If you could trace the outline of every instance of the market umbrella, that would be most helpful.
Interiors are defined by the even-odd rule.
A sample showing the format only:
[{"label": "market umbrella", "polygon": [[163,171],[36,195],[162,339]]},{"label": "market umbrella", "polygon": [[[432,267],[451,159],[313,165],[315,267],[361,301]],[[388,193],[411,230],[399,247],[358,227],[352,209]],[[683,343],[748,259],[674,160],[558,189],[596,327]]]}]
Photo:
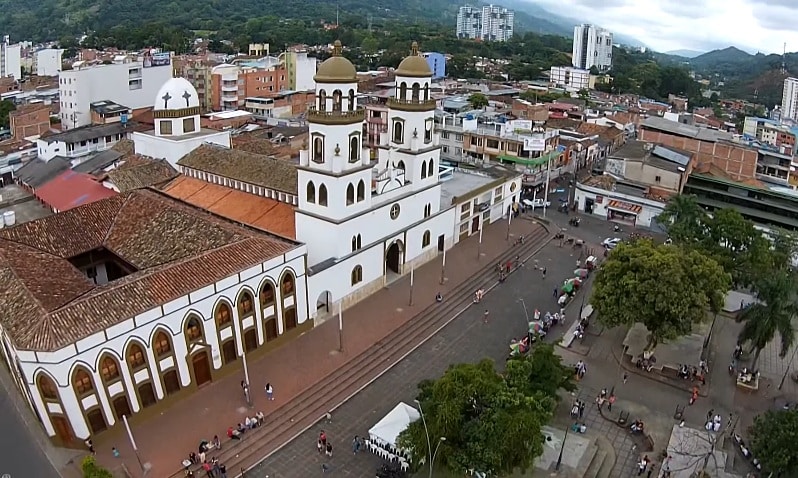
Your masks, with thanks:
[{"label": "market umbrella", "polygon": [[543,325],[540,321],[529,322],[529,332],[532,333],[538,334],[544,331]]},{"label": "market umbrella", "polygon": [[571,294],[570,293],[574,291],[573,290],[574,287],[573,282],[569,281],[563,285],[562,290],[563,292]]},{"label": "market umbrella", "polygon": [[515,354],[519,354],[520,352],[520,343],[518,342],[513,342],[515,343],[511,343],[510,346],[511,353]]},{"label": "market umbrella", "polygon": [[574,271],[574,275],[575,275],[580,278],[585,278],[587,277],[589,272],[588,269],[584,269],[580,268]]}]

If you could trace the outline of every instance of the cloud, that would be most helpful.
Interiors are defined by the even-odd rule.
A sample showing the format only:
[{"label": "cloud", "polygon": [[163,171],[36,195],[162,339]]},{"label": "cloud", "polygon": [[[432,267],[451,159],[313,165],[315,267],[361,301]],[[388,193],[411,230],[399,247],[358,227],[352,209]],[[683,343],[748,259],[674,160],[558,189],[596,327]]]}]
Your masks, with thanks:
[{"label": "cloud", "polygon": [[794,28],[795,20],[798,16],[798,0],[606,0],[599,2],[592,0],[525,0],[536,4],[555,14],[585,22],[592,22],[618,34],[633,37],[659,51],[666,51],[679,49],[708,50],[730,46],[770,53],[780,53],[785,41],[789,51],[798,51],[798,32]]}]

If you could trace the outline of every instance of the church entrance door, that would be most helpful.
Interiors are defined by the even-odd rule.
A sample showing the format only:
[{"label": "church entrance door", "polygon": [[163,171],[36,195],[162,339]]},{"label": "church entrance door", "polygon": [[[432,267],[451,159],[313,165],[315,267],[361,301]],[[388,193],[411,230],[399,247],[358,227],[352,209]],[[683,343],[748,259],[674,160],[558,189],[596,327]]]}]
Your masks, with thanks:
[{"label": "church entrance door", "polygon": [[392,272],[396,274],[400,274],[400,270],[402,254],[402,248],[401,241],[397,240],[390,245],[387,251],[386,256],[386,272],[388,273]]}]

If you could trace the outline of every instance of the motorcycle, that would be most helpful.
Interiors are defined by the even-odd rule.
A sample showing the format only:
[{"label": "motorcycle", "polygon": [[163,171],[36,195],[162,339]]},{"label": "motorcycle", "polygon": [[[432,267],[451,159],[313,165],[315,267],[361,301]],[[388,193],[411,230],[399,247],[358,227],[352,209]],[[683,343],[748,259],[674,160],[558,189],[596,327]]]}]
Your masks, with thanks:
[{"label": "motorcycle", "polygon": [[579,227],[581,220],[582,219],[576,218],[571,218],[569,221],[569,225],[573,226],[574,227]]}]

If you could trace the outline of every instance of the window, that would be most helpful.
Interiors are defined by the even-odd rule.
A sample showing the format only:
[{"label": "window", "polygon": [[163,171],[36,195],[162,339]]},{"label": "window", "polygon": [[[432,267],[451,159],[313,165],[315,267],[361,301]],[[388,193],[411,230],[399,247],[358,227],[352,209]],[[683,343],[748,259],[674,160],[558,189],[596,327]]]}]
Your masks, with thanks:
[{"label": "window", "polygon": [[423,233],[422,242],[422,248],[428,247],[430,245],[431,239],[431,234],[429,230],[428,230]]},{"label": "window", "polygon": [[232,316],[230,308],[227,304],[223,303],[217,307],[215,314],[215,319],[219,329],[232,323]]},{"label": "window", "polygon": [[185,332],[187,338],[190,343],[196,342],[202,340],[203,336],[202,331],[202,327],[200,321],[195,317],[191,317],[188,321],[186,325]]},{"label": "window", "polygon": [[510,190],[511,192],[515,192],[517,188],[517,183],[513,182],[510,186]]},{"label": "window", "polygon": [[167,334],[163,331],[159,331],[156,335],[153,344],[153,348],[155,352],[155,358],[161,358],[165,356],[170,353],[172,349],[170,340]]},{"label": "window", "polygon": [[355,109],[355,93],[353,89],[350,89],[348,95],[348,110],[350,111],[354,111]]},{"label": "window", "polygon": [[320,89],[318,95],[318,111],[322,112],[326,111],[326,92],[324,89]]},{"label": "window", "polygon": [[41,374],[38,379],[38,386],[40,394],[44,400],[58,400],[58,395],[57,388],[53,380],[49,377],[43,374]]},{"label": "window", "polygon": [[426,218],[430,216],[431,214],[431,204],[428,203],[424,208],[424,218]]},{"label": "window", "polygon": [[290,295],[294,293],[295,289],[294,277],[291,273],[287,273],[282,280],[281,288],[283,297],[284,296]]},{"label": "window", "polygon": [[101,375],[104,381],[108,382],[119,378],[120,374],[117,361],[110,357],[106,357],[102,359],[100,371],[101,371]]},{"label": "window", "polygon": [[83,369],[78,369],[74,375],[73,381],[73,385],[78,396],[81,397],[91,393],[94,389],[91,377],[88,372]]},{"label": "window", "polygon": [[417,82],[412,85],[412,101],[417,102],[420,100],[420,86]]},{"label": "window", "polygon": [[275,292],[274,287],[271,283],[267,282],[263,286],[260,293],[260,302],[262,307],[266,307],[271,305],[275,303]]},{"label": "window", "polygon": [[395,120],[393,128],[393,142],[398,143],[403,143],[403,125],[402,121]]},{"label": "window", "polygon": [[351,245],[352,247],[352,252],[354,252],[362,248],[361,240],[361,236],[362,235],[358,234],[357,235],[352,237]]},{"label": "window", "polygon": [[163,120],[159,122],[160,126],[160,131],[161,135],[171,135],[173,134],[172,127],[172,122],[169,120]]},{"label": "window", "polygon": [[135,344],[131,344],[128,349],[127,358],[128,364],[132,370],[137,370],[141,368],[146,365],[145,355],[143,349],[139,345]]},{"label": "window", "polygon": [[361,179],[358,184],[357,191],[357,202],[362,202],[365,198],[365,182]]},{"label": "window", "polygon": [[430,160],[427,167],[428,168],[427,175],[429,177],[434,177],[434,170],[435,172],[434,165],[434,159],[430,159]]},{"label": "window", "polygon": [[656,177],[655,175],[655,181],[656,183],[660,183],[661,181],[661,176],[657,175]]},{"label": "window", "polygon": [[313,140],[313,144],[312,157],[314,162],[320,163],[324,163],[324,142],[323,138],[319,137],[315,137]]},{"label": "window", "polygon": [[354,186],[350,183],[347,188],[346,195],[346,204],[349,205],[353,204],[355,199],[355,190]]},{"label": "window", "polygon": [[428,143],[432,142],[433,120],[432,119],[428,119],[425,123],[425,130],[424,143]]},{"label": "window", "polygon": [[335,90],[333,93],[333,108],[332,108],[334,112],[340,112],[342,109],[342,92],[339,90]]},{"label": "window", "polygon": [[357,136],[351,136],[350,141],[349,162],[357,162],[360,158],[360,152],[359,141]]},{"label": "window", "polygon": [[421,168],[421,179],[425,179],[427,176],[427,165],[426,161],[422,161]]},{"label": "window", "polygon": [[405,163],[401,160],[400,160],[398,164],[397,163],[396,168],[404,172],[406,169]]},{"label": "window", "polygon": [[393,204],[390,209],[390,216],[392,220],[394,220],[398,218],[400,213],[400,208],[399,204]]},{"label": "window", "polygon": [[402,100],[406,100],[407,98],[407,85],[404,81],[400,84],[399,91],[399,99]]},{"label": "window", "polygon": [[194,118],[187,118],[183,119],[183,132],[186,133],[191,133],[195,131],[196,127]]},{"label": "window", "polygon": [[239,300],[238,309],[239,313],[239,317],[245,317],[253,315],[254,313],[253,299],[251,294],[245,290],[242,294]]},{"label": "window", "polygon": [[309,181],[306,188],[306,198],[307,202],[311,203],[315,203],[316,201],[316,192],[314,183],[311,181]]},{"label": "window", "polygon": [[328,194],[326,186],[322,183],[319,187],[318,194],[318,204],[321,206],[327,206],[328,204]]},{"label": "window", "polygon": [[360,265],[356,265],[352,271],[351,276],[351,285],[355,285],[361,282],[362,282],[363,273],[362,268]]}]

